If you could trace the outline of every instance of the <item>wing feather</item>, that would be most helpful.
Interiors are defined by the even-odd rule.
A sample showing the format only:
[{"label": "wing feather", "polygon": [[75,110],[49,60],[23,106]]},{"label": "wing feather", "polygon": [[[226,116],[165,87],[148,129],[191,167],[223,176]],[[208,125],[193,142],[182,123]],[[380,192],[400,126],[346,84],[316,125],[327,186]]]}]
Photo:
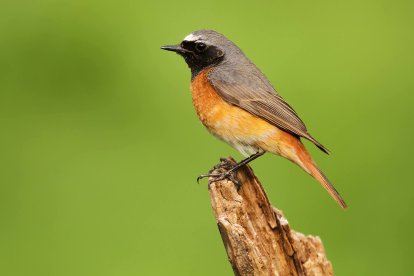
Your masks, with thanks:
[{"label": "wing feather", "polygon": [[208,77],[209,82],[216,90],[224,100],[245,110],[250,113],[262,118],[273,125],[282,129],[298,137],[304,137],[312,142],[325,153],[329,153],[328,149],[320,143],[309,134],[305,125],[294,110],[274,89],[269,82],[256,67],[256,71],[248,73],[242,70],[237,71],[221,70],[220,71],[213,69],[209,72]]}]

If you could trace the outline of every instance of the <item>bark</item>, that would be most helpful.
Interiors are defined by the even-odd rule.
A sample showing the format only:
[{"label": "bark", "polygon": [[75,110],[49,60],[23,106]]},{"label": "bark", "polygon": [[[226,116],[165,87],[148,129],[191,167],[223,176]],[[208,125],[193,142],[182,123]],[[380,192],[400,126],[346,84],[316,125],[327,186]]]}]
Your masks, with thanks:
[{"label": "bark", "polygon": [[[232,177],[220,180],[216,177],[209,177],[209,190],[213,209],[222,239],[235,275],[329,275],[333,275],[332,267],[325,255],[325,251],[320,237],[306,236],[290,229],[288,222],[281,211],[272,207],[261,184],[249,166],[244,166]],[[226,171],[236,162],[231,158],[227,158],[214,168],[212,173],[221,173]]]}]

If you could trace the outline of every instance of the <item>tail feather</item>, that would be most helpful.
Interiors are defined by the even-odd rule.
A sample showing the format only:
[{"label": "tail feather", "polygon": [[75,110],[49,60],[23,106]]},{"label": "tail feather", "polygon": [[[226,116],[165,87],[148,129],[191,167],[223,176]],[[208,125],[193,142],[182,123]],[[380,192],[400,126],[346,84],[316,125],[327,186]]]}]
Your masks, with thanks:
[{"label": "tail feather", "polygon": [[287,140],[289,145],[287,148],[292,148],[295,150],[289,150],[284,152],[286,153],[283,155],[301,167],[317,180],[323,187],[343,209],[347,208],[347,205],[336,189],[334,187],[327,178],[317,166],[310,155],[307,151],[303,144],[297,139],[295,140]]},{"label": "tail feather", "polygon": [[[330,182],[327,178],[317,166],[308,152],[302,143],[298,138],[293,136],[288,133],[284,132],[280,132],[271,138],[260,146],[265,150],[284,157],[290,160],[295,163],[315,178],[342,208],[347,208],[347,205],[338,192]],[[316,142],[319,147],[326,152],[329,151],[320,144],[321,143]],[[310,136],[314,141],[314,139]]]},{"label": "tail feather", "polygon": [[309,170],[311,171],[311,175],[315,178],[334,199],[343,209],[347,208],[347,205],[343,199],[335,188],[330,182],[320,169],[314,163],[310,166]]}]

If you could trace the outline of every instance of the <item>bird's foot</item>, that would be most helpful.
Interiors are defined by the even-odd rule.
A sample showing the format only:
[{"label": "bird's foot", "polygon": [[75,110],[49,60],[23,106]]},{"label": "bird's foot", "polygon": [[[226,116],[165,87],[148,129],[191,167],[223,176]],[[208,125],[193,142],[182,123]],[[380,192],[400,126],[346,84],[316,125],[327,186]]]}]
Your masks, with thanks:
[{"label": "bird's foot", "polygon": [[241,185],[239,181],[236,176],[235,172],[234,172],[230,170],[229,171],[225,171],[218,173],[213,173],[203,174],[197,177],[197,182],[199,183],[200,180],[207,177],[211,177],[214,178],[210,181],[212,182],[215,182],[227,179],[232,182],[238,187],[236,188],[240,188]]},{"label": "bird's foot", "polygon": [[[240,183],[236,176],[235,169],[234,171],[235,166],[229,162],[230,161],[224,158],[220,158],[221,163],[214,166],[212,170],[210,170],[207,174],[203,174],[197,177],[198,184],[200,180],[207,177],[213,177],[212,182],[221,181],[219,180],[227,179],[235,184],[238,189],[240,188]],[[213,171],[217,171],[215,170],[219,170],[220,172],[213,173]]]}]

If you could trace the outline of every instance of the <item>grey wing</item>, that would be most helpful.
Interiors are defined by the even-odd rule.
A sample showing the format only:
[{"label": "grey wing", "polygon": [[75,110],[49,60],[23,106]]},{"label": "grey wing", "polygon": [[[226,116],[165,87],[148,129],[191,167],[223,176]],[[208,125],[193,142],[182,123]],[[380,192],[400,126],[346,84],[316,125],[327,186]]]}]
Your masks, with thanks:
[{"label": "grey wing", "polygon": [[238,71],[229,71],[225,70],[217,71],[213,68],[208,75],[208,79],[210,83],[216,90],[224,100],[231,104],[235,105],[254,115],[264,119],[273,125],[286,131],[298,137],[304,137],[312,142],[325,153],[329,153],[328,149],[320,143],[309,134],[305,125],[290,105],[278,94],[259,70],[249,70],[249,73],[242,70]]}]

